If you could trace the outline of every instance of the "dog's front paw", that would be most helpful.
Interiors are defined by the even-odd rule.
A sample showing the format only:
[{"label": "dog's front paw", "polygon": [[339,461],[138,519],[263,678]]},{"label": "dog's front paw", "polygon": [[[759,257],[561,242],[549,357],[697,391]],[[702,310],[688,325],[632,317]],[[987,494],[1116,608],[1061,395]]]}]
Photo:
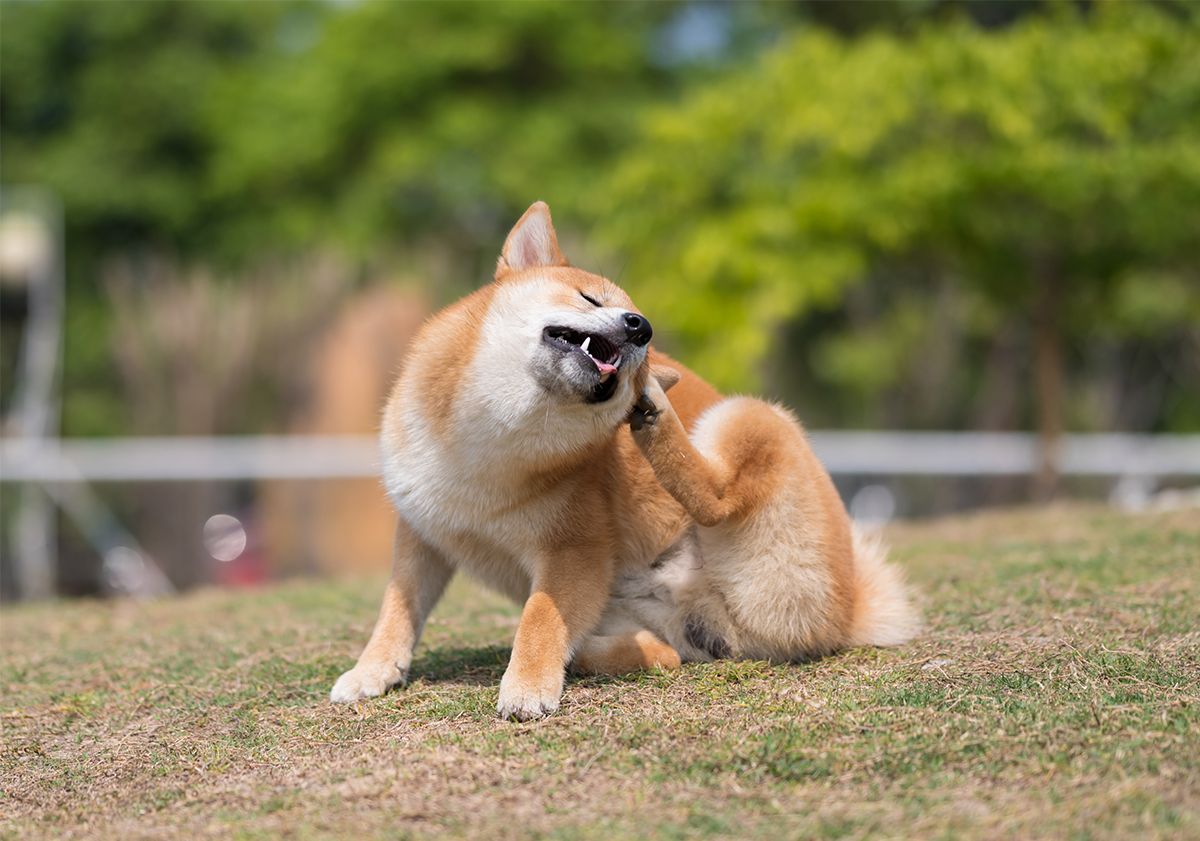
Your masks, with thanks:
[{"label": "dog's front paw", "polygon": [[330,700],[335,703],[351,703],[367,698],[379,696],[404,680],[405,674],[394,662],[380,662],[378,663],[360,663],[350,670],[341,675],[334,685],[330,693]]},{"label": "dog's front paw", "polygon": [[558,709],[563,689],[563,673],[561,669],[557,675],[547,675],[538,680],[533,680],[518,678],[510,667],[505,674],[501,681],[497,711],[500,718],[508,720],[527,721],[544,717],[553,713]]}]

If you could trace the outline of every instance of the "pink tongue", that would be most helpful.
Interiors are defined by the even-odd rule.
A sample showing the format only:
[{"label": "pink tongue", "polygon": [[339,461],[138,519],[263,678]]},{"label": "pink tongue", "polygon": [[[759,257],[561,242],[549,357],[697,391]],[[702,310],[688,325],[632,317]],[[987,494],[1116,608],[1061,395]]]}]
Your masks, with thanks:
[{"label": "pink tongue", "polygon": [[614,373],[617,369],[614,365],[598,360],[593,357],[593,360],[597,366],[602,377],[608,374]]}]

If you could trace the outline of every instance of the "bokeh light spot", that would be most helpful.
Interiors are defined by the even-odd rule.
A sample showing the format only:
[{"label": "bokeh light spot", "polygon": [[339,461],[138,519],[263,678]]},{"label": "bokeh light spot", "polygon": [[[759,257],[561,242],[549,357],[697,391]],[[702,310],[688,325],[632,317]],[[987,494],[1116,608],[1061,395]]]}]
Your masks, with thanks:
[{"label": "bokeh light spot", "polygon": [[216,514],[209,518],[203,529],[203,539],[206,549],[213,558],[222,562],[231,562],[242,554],[247,544],[247,534],[241,522],[235,517],[225,514]]}]

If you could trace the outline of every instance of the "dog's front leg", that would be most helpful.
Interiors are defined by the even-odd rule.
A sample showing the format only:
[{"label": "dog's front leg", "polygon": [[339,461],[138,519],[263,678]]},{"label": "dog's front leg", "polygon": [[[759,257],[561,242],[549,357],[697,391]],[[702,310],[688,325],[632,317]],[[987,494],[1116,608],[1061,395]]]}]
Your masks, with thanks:
[{"label": "dog's front leg", "polygon": [[427,617],[441,595],[452,574],[452,569],[433,548],[421,542],[404,521],[399,520],[396,532],[392,572],[374,630],[355,667],[342,675],[331,690],[330,699],[335,702],[346,703],[380,695],[406,679],[413,652]]},{"label": "dog's front leg", "polygon": [[599,621],[607,598],[611,575],[611,563],[608,558],[577,550],[568,550],[552,558],[543,559],[533,584],[532,593],[524,605],[509,664],[501,682],[497,710],[501,718],[523,721],[542,717],[557,711],[563,690],[565,670],[576,648]]}]

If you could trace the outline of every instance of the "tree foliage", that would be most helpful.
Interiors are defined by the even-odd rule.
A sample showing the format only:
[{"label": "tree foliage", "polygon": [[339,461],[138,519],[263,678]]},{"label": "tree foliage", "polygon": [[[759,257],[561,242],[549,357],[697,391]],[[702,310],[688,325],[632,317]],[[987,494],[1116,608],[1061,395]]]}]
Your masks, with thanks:
[{"label": "tree foliage", "polygon": [[62,198],[68,244],[67,430],[112,431],[129,426],[109,356],[114,322],[98,281],[107,262],[138,255],[200,270],[220,283],[251,283],[256,262],[332,249],[363,263],[433,264],[441,301],[484,279],[503,231],[533,198],[548,199],[567,238],[599,225],[614,252],[612,265],[674,349],[723,386],[812,394],[817,422],[964,425],[979,421],[963,413],[999,370],[1025,375],[1003,361],[1034,348],[1033,309],[1049,307],[1068,370],[1092,353],[1130,362],[1122,377],[1139,383],[1141,358],[1192,360],[1163,387],[1174,397],[1166,410],[1127,420],[1132,426],[1200,425],[1200,404],[1179,382],[1200,374],[1194,326],[1200,315],[1192,241],[1197,229],[1200,83],[1195,15],[1182,7],[1103,3],[1089,13],[1004,2],[873,4],[546,3],[81,2],[5,2],[0,30],[0,146],[4,182],[46,185]]},{"label": "tree foliage", "polygon": [[598,169],[610,159],[634,126],[638,106],[668,88],[675,74],[652,59],[652,35],[677,7],[657,4],[457,3],[87,3],[6,4],[3,48],[5,179],[49,185],[62,195],[77,249],[95,254],[126,247],[170,249],[209,260],[237,261],[318,241],[354,251],[414,245],[431,234],[469,249],[481,238],[491,239],[534,194],[565,205],[594,187]]},{"label": "tree foliage", "polygon": [[114,253],[125,247],[178,247],[205,237],[213,220],[213,209],[206,200],[208,171],[220,142],[220,127],[209,118],[210,96],[226,81],[251,74],[257,57],[271,48],[273,33],[289,7],[282,4],[6,2],[0,45],[4,182],[36,184],[53,190],[62,200],[72,252],[83,254]]},{"label": "tree foliage", "polygon": [[64,207],[70,293],[66,355],[66,429],[79,434],[131,427],[109,357],[114,323],[100,281],[109,262],[137,254],[176,265],[197,264],[219,283],[239,284],[257,276],[256,265],[277,257],[331,250],[383,267],[425,259],[442,268],[429,281],[447,288],[434,298],[445,300],[484,278],[504,230],[532,198],[546,198],[564,211],[589,192],[634,128],[638,107],[676,85],[683,68],[656,61],[653,46],[659,27],[680,9],[677,4],[543,3],[69,2],[5,2],[0,30],[0,145],[5,183],[36,184],[55,192]]},{"label": "tree foliage", "polygon": [[817,350],[820,375],[847,390],[893,383],[900,374],[895,356],[951,325],[937,319],[930,292],[946,281],[957,288],[964,311],[951,316],[985,332],[1013,317],[1050,326],[1052,341],[1084,342],[1105,332],[1155,334],[1194,327],[1200,315],[1194,240],[1200,225],[1200,43],[1194,16],[1171,17],[1143,4],[1113,4],[1085,17],[1069,12],[1031,19],[998,33],[963,24],[925,28],[910,40],[880,33],[850,42],[818,31],[794,35],[755,64],[655,114],[603,197],[609,237],[630,259],[625,275],[641,305],[670,322],[678,352],[725,387],[756,385],[745,373],[761,367],[781,326],[844,308],[857,286],[870,285],[893,306],[872,337],[842,331]]}]

